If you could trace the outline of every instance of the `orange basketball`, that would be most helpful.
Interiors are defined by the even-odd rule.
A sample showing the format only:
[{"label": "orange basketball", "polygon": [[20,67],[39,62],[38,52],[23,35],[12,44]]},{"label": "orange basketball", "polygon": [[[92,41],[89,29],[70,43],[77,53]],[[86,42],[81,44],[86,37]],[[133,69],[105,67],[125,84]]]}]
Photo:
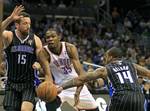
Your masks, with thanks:
[{"label": "orange basketball", "polygon": [[37,92],[37,96],[42,100],[48,102],[49,100],[49,102],[54,100],[56,98],[57,94],[57,90],[56,86],[51,82],[45,81],[41,83],[38,87],[36,91]]}]

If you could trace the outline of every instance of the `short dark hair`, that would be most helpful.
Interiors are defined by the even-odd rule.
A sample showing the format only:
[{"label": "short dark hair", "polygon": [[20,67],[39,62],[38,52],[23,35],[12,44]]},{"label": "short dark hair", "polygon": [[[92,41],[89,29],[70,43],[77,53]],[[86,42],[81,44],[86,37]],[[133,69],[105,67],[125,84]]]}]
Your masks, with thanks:
[{"label": "short dark hair", "polygon": [[54,31],[58,34],[61,34],[62,32],[60,28],[58,27],[51,27],[46,31]]},{"label": "short dark hair", "polygon": [[113,57],[114,58],[121,58],[123,56],[122,51],[121,49],[116,47],[113,47],[108,50],[108,55]]},{"label": "short dark hair", "polygon": [[[28,17],[30,18],[30,14],[29,14],[26,12],[21,12],[19,15],[19,16]],[[20,23],[20,19],[19,19],[14,22],[19,23]]]}]

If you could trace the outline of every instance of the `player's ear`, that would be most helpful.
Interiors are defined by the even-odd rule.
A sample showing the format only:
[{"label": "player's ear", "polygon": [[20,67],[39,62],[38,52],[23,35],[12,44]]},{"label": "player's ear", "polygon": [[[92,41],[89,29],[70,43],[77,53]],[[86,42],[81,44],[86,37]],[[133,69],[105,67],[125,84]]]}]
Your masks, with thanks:
[{"label": "player's ear", "polygon": [[109,54],[109,59],[113,60],[111,59],[114,58],[110,55]]},{"label": "player's ear", "polygon": [[18,28],[19,27],[19,23],[15,23],[15,27]]},{"label": "player's ear", "polygon": [[58,36],[60,41],[62,40],[62,35],[61,32]]},{"label": "player's ear", "polygon": [[61,40],[61,36],[59,36],[59,40]]}]

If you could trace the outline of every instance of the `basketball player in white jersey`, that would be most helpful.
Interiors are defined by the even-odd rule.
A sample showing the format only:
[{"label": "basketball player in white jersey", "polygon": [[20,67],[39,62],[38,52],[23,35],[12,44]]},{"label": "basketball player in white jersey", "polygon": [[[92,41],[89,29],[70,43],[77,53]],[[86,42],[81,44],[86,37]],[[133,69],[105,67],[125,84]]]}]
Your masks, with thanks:
[{"label": "basketball player in white jersey", "polygon": [[[85,73],[79,60],[77,49],[74,45],[66,42],[60,42],[61,37],[61,33],[59,32],[57,28],[50,28],[46,33],[46,41],[47,45],[45,45],[42,51],[43,51],[43,59],[48,62],[49,62],[51,72],[54,79],[54,83],[59,86],[65,82],[71,80],[71,79],[76,77],[81,74],[85,74]],[[98,109],[95,101],[93,97],[89,91],[88,90],[86,86],[80,86],[82,87],[74,88],[70,88],[63,91],[58,95],[63,103],[64,102],[68,102],[71,106],[75,106],[75,108],[79,110],[98,111]],[[51,111],[51,109],[47,107],[47,110],[49,111],[49,110]],[[50,104],[52,103],[47,103]]]}]

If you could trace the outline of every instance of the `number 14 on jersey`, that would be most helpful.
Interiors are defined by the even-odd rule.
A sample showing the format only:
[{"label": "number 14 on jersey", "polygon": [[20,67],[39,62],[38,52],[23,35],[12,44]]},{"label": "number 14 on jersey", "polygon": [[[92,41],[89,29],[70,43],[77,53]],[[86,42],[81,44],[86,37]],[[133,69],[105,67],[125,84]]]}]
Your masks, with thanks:
[{"label": "number 14 on jersey", "polygon": [[129,80],[130,83],[133,83],[134,82],[132,78],[131,73],[130,71],[125,71],[123,72],[118,72],[116,73],[119,79],[121,84],[124,84],[125,82],[125,80]]}]

